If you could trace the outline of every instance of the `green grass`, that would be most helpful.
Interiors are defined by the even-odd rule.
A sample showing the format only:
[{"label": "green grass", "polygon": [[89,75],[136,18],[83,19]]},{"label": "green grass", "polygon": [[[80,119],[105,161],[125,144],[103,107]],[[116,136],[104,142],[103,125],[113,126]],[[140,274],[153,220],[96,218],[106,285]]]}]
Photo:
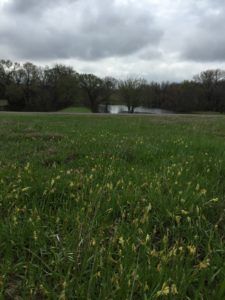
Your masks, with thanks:
[{"label": "green grass", "polygon": [[206,111],[197,111],[192,113],[194,114],[198,115],[196,114],[201,115],[221,115],[221,113],[220,112]]},{"label": "green grass", "polygon": [[61,112],[76,113],[89,113],[91,112],[89,108],[85,107],[72,107],[74,106],[66,108],[62,110],[61,111]]},{"label": "green grass", "polygon": [[225,184],[225,117],[177,116],[164,117],[154,116],[114,116],[0,115],[0,213],[1,217],[0,230],[0,298],[5,299],[177,299],[225,299],[225,204],[224,200]]}]

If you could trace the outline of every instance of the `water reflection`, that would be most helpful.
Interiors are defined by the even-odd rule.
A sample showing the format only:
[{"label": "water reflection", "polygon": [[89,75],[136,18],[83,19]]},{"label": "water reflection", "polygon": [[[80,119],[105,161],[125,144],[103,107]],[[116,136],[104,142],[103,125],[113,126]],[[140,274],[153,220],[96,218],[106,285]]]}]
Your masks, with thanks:
[{"label": "water reflection", "polygon": [[[111,114],[128,113],[128,109],[127,106],[123,105],[110,105],[104,106],[106,105],[100,105],[99,110],[101,112],[107,112]],[[152,114],[172,114],[175,112],[158,108],[148,108],[140,106],[141,107],[137,107],[134,109],[134,113]]]}]

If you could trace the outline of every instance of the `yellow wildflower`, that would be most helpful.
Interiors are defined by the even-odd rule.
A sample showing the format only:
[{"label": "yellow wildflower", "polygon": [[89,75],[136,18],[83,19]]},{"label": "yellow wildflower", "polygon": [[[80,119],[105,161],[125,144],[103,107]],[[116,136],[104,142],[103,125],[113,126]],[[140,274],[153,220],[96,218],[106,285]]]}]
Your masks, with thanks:
[{"label": "yellow wildflower", "polygon": [[210,259],[206,259],[202,261],[197,265],[197,267],[199,270],[204,269],[206,269],[210,264]]},{"label": "yellow wildflower", "polygon": [[145,282],[144,289],[145,292],[149,290],[149,286],[148,286],[147,282]]},{"label": "yellow wildflower", "polygon": [[176,295],[178,294],[178,292],[177,288],[175,284],[173,284],[170,286],[166,283],[164,283],[161,290],[157,292],[156,296],[158,297],[163,296],[168,296],[169,294]]},{"label": "yellow wildflower", "polygon": [[33,237],[36,242],[37,238],[38,240],[37,233],[35,230],[33,233]]},{"label": "yellow wildflower", "polygon": [[175,217],[176,222],[179,226],[181,218],[180,216],[175,216]]},{"label": "yellow wildflower", "polygon": [[24,170],[28,171],[30,167],[30,163],[28,162],[24,168]]},{"label": "yellow wildflower", "polygon": [[219,199],[218,198],[215,198],[211,199],[211,202],[215,202],[215,203],[219,201]]},{"label": "yellow wildflower", "polygon": [[99,270],[96,274],[96,277],[101,277],[101,272]]},{"label": "yellow wildflower", "polygon": [[146,236],[146,244],[150,239],[150,235],[148,233]]},{"label": "yellow wildflower", "polygon": [[187,248],[188,250],[191,255],[195,255],[196,253],[196,247],[194,245],[191,245],[187,246]]},{"label": "yellow wildflower", "polygon": [[166,284],[168,283],[163,283],[163,285],[160,291],[159,290],[156,294],[157,297],[163,296],[165,296],[169,295],[170,291],[170,287]]},{"label": "yellow wildflower", "polygon": [[200,191],[200,195],[206,195],[207,191],[206,189],[201,189]]},{"label": "yellow wildflower", "polygon": [[124,240],[122,236],[119,238],[119,243],[123,248],[124,244]]},{"label": "yellow wildflower", "polygon": [[24,192],[28,191],[30,188],[31,187],[26,187],[24,188],[20,191]]},{"label": "yellow wildflower", "polygon": [[173,295],[177,295],[178,293],[177,288],[175,284],[172,284],[171,287],[171,294]]},{"label": "yellow wildflower", "polygon": [[74,186],[74,183],[72,182],[70,182],[69,186],[72,187]]}]

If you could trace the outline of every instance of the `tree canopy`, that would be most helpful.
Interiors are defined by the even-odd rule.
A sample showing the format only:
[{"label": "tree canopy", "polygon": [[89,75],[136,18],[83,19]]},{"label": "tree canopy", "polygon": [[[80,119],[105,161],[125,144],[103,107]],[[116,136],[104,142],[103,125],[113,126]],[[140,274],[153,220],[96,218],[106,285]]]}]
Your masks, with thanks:
[{"label": "tree canopy", "polygon": [[112,77],[101,78],[93,74],[78,74],[72,67],[58,64],[52,67],[40,67],[28,62],[22,64],[8,60],[0,60],[0,99],[7,100],[9,104],[8,108],[12,110],[25,111],[56,111],[74,105],[80,105],[89,107],[93,113],[99,112],[100,107],[105,107],[104,112],[108,111],[107,106],[114,103],[126,105],[129,113],[134,113],[136,107],[143,106],[151,108],[158,108],[167,109],[177,112],[209,111],[225,112],[225,70],[216,69],[204,71],[194,76],[192,81],[187,80],[179,83],[161,82],[163,83],[150,82],[138,77],[127,78],[123,80],[118,80]]}]

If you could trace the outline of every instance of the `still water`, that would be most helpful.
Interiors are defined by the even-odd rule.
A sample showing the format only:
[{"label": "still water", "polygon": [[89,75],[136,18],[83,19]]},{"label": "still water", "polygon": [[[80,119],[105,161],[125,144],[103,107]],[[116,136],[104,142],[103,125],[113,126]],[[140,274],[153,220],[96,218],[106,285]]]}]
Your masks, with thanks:
[{"label": "still water", "polygon": [[[157,108],[148,108],[140,106],[135,108],[134,113],[154,114],[173,114],[174,112],[167,110],[165,110]],[[127,106],[123,105],[108,105],[107,108],[108,112],[112,114],[127,113],[128,113],[128,109]],[[100,111],[102,112],[106,109],[105,106],[101,105],[100,107]]]}]

